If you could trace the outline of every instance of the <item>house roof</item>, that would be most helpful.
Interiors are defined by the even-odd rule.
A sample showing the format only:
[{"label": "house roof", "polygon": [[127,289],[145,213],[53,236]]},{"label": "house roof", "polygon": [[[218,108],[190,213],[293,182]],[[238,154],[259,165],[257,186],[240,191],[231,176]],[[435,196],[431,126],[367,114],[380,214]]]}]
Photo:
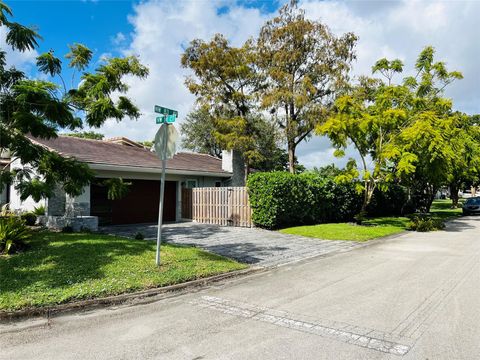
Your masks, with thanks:
[{"label": "house roof", "polygon": [[[67,157],[72,157],[80,161],[90,164],[111,165],[127,167],[140,168],[161,169],[162,163],[155,154],[143,147],[132,146],[115,142],[109,141],[85,139],[61,135],[56,138],[44,139],[30,137],[31,141]],[[172,159],[168,160],[166,166],[167,170],[185,171],[189,173],[196,172],[200,173],[231,174],[222,169],[222,163],[221,159],[205,154],[182,152],[175,154]]]}]

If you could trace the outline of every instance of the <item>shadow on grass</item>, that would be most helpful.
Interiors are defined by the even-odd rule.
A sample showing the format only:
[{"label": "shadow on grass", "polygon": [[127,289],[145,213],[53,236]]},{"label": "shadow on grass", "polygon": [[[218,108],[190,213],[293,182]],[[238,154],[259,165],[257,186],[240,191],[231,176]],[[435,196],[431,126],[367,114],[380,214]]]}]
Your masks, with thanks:
[{"label": "shadow on grass", "polygon": [[115,238],[93,234],[62,234],[38,233],[31,241],[31,248],[27,252],[8,257],[0,258],[0,292],[12,291],[16,292],[33,285],[44,288],[60,288],[94,279],[100,279],[105,277],[102,267],[113,262],[118,257],[139,255],[154,250],[154,244],[128,239]]}]

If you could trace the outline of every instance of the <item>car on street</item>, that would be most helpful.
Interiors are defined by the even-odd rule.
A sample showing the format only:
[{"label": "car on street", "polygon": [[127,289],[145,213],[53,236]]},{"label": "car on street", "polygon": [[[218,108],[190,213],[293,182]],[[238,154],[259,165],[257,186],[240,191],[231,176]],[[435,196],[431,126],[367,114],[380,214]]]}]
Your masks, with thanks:
[{"label": "car on street", "polygon": [[465,215],[480,214],[480,197],[474,197],[467,199],[464,204],[462,209],[463,211],[463,215]]}]

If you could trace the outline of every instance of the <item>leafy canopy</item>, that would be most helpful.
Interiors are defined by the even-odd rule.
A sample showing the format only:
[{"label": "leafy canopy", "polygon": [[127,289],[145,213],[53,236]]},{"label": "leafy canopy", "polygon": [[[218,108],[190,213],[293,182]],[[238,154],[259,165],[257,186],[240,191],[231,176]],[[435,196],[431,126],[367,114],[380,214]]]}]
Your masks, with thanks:
[{"label": "leafy canopy", "polygon": [[[434,48],[426,47],[419,55],[415,66],[416,76],[405,77],[399,84],[393,82],[395,75],[403,73],[403,63],[399,60],[380,59],[372,68],[372,72],[381,74],[384,79],[362,77],[357,85],[352,87],[351,91],[336,100],[333,115],[317,127],[317,133],[327,135],[337,149],[337,155],[342,156],[347,146],[352,145],[357,151],[362,162],[361,169],[357,169],[357,165],[352,159],[349,163],[351,178],[358,174],[362,177],[363,184],[360,189],[364,192],[364,210],[368,204],[376,187],[386,188],[389,183],[400,181],[412,189],[414,201],[417,208],[428,211],[435,194],[440,187],[446,184],[455,167],[462,163],[467,151],[463,151],[467,138],[471,140],[472,128],[466,125],[464,116],[453,111],[452,101],[443,96],[444,88],[456,80],[463,78],[460,72],[447,70],[444,62],[434,62]],[[475,141],[467,141],[472,147]],[[339,180],[350,180],[344,177]]]},{"label": "leafy canopy", "polygon": [[[24,73],[13,67],[7,67],[6,52],[0,49],[0,151],[10,153],[11,162],[0,168],[0,187],[14,181],[23,201],[30,196],[36,201],[49,196],[57,184],[70,195],[79,195],[85,185],[92,180],[93,174],[87,165],[70,158],[65,158],[37,143],[34,138],[48,139],[57,137],[60,129],[76,131],[86,125],[93,127],[99,127],[108,119],[112,118],[121,121],[124,117],[139,118],[140,112],[130,99],[123,95],[129,89],[123,78],[128,75],[143,78],[148,75],[148,69],[134,56],[108,59],[92,72],[86,71],[92,58],[92,53],[85,45],[76,44],[70,47],[71,51],[67,56],[70,61],[69,66],[83,72],[78,87],[67,88],[62,76],[62,61],[54,55],[54,50],[37,56],[37,69],[49,76],[49,80],[31,79]],[[13,50],[22,52],[35,49],[41,38],[35,30],[10,21],[12,10],[0,1],[0,25],[7,30],[7,43]],[[61,80],[63,90],[54,82],[57,77]],[[22,169],[16,167],[19,162],[26,165]]]},{"label": "leafy canopy", "polygon": [[260,32],[257,42],[257,65],[266,84],[261,89],[261,107],[271,111],[284,133],[288,148],[290,167],[290,171],[294,173],[294,158],[297,145],[310,136],[316,124],[325,119],[337,94],[343,90],[347,84],[351,61],[355,59],[354,47],[358,38],[352,33],[347,33],[339,37],[335,36],[324,23],[307,19],[303,10],[298,8],[297,1],[292,1],[282,7],[278,16],[266,22]]}]

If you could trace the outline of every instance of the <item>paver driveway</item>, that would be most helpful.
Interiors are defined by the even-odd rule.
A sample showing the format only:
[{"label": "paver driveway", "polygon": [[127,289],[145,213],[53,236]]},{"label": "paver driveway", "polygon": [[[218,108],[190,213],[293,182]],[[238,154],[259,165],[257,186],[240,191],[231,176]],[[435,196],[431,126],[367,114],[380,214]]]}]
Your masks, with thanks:
[{"label": "paver driveway", "polygon": [[[292,235],[284,234],[278,232],[252,228],[225,227],[187,222],[164,225],[162,232],[166,241],[171,243],[196,246],[211,252],[238,260],[245,263],[266,267],[280,265],[316,256],[351,250],[363,244],[351,241],[343,241],[321,240]],[[110,234],[128,237],[134,237],[137,232],[141,232],[147,239],[156,239],[157,226],[153,224],[136,224],[104,227],[100,231]]]}]

